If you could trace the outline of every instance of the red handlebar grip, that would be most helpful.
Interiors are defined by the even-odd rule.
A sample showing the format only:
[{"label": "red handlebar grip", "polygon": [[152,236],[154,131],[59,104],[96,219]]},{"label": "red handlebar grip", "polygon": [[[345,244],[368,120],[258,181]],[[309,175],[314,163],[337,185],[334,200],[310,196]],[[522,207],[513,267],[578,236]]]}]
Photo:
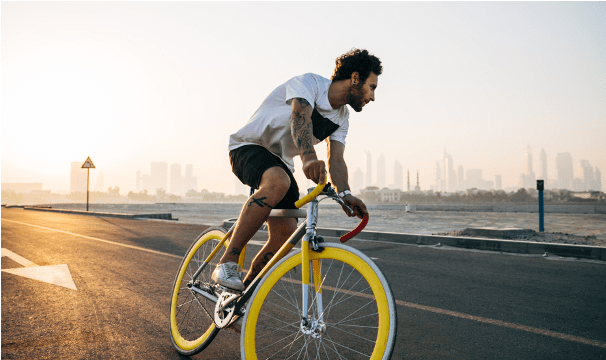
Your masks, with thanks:
[{"label": "red handlebar grip", "polygon": [[367,224],[369,219],[369,215],[368,214],[364,214],[363,218],[359,225],[354,229],[348,233],[340,237],[340,242],[344,243],[359,233],[364,229]]}]

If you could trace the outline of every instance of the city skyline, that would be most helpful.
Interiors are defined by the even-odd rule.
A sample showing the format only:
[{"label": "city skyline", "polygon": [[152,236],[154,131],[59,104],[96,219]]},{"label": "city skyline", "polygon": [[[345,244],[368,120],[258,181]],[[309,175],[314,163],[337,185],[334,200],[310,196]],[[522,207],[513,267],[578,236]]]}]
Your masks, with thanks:
[{"label": "city skyline", "polygon": [[[468,170],[481,170],[482,179],[497,184],[497,175],[504,189],[518,187],[521,174],[526,174],[525,147],[531,145],[535,178],[542,175],[541,151],[545,150],[547,179],[558,180],[557,155],[569,153],[572,159],[559,167],[574,176],[560,179],[574,187],[588,184],[600,174],[601,189],[606,187],[600,171],[606,169],[604,86],[603,76],[606,53],[606,8],[602,2],[485,2],[457,3],[390,2],[314,3],[299,12],[311,20],[307,29],[293,28],[280,14],[297,9],[296,3],[126,2],[3,2],[2,7],[2,183],[43,183],[43,190],[70,191],[70,163],[91,157],[97,169],[91,171],[91,187],[103,171],[103,189],[119,187],[121,192],[137,191],[135,172],[153,162],[192,164],[199,188],[233,194],[235,178],[231,172],[227,148],[229,136],[243,126],[269,92],[292,77],[309,71],[330,78],[336,57],[354,47],[366,48],[382,60],[384,68],[373,101],[359,113],[351,111],[345,154],[351,184],[357,169],[374,177],[379,156],[384,153],[386,187],[393,183],[395,161],[420,177],[421,189],[428,190],[435,182],[437,161],[446,187],[464,180]],[[275,47],[276,42],[289,44],[294,37],[315,38],[313,56],[301,56],[297,49]],[[369,11],[375,14],[373,28],[353,27],[347,19]],[[294,174],[302,189],[309,185],[296,158]],[[328,24],[313,16],[319,12],[343,15]],[[320,159],[326,160],[326,145],[315,146]],[[364,183],[378,183],[373,177]],[[374,155],[366,159],[366,149]]]},{"label": "city skyline", "polygon": [[[570,153],[558,153],[551,168],[556,170],[555,176],[548,178],[536,177],[534,173],[532,147],[527,144],[524,156],[525,172],[520,175],[517,186],[509,186],[505,188],[511,191],[521,188],[536,188],[536,180],[545,180],[545,189],[564,189],[574,191],[601,191],[601,170],[582,158],[574,162]],[[182,172],[181,164],[171,163],[169,172],[169,162],[157,162],[151,161],[149,174],[143,174],[140,169],[135,172],[136,187],[122,192],[140,192],[145,191],[154,195],[157,189],[161,189],[170,194],[183,195],[190,190],[198,191],[197,177],[194,176],[193,164],[186,164],[185,173]],[[440,165],[440,161],[436,162],[436,170],[434,174],[434,183],[419,188],[423,191],[430,190],[444,192],[452,192],[463,191],[475,188],[483,190],[504,190],[501,175],[495,175],[493,180],[484,179],[481,169],[467,169],[460,164],[454,172],[454,162],[451,154],[444,148],[442,162],[446,167]],[[407,187],[404,186],[404,168],[398,160],[394,160],[392,176],[393,182],[382,186],[378,181],[387,182],[385,157],[382,153],[377,161],[376,171],[364,172],[357,168],[354,172],[350,170],[351,188],[356,192],[369,186],[410,191],[410,169],[407,169]],[[80,162],[72,162],[70,173],[70,193],[86,191],[86,171]],[[105,174],[101,171],[89,180],[91,184],[95,183],[94,191],[104,192]],[[234,191],[224,193],[237,195],[241,194],[248,195],[248,187],[243,185],[236,177]],[[539,159],[541,174],[546,173],[548,165],[548,157],[544,149],[541,149]],[[372,169],[372,152],[366,149],[367,169]],[[450,169],[451,178],[450,185],[445,181],[446,168]],[[371,179],[376,172],[377,181],[367,185],[367,179]],[[312,187],[311,181],[305,179],[303,183],[307,187]],[[211,192],[218,189],[205,188]],[[417,182],[419,174],[417,169]]]}]

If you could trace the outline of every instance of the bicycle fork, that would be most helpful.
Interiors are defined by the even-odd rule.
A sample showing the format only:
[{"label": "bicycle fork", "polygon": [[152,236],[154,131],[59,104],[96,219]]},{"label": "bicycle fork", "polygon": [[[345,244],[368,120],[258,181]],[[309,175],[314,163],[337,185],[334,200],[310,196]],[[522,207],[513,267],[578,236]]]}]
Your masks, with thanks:
[{"label": "bicycle fork", "polygon": [[[310,241],[314,251],[322,251],[317,242],[317,233],[316,228],[317,222],[318,204],[318,200],[313,200],[309,205],[308,209],[306,233],[302,241],[302,247],[302,311],[300,328],[302,332],[315,338],[319,338],[325,332],[326,328],[323,318],[322,291],[321,280],[322,282],[321,267],[321,262],[318,260],[311,260],[311,270],[310,267],[310,251],[313,251],[310,247]],[[317,314],[309,314],[309,307],[310,296],[309,292],[310,270],[313,275],[313,281],[315,296],[311,303],[315,301],[316,305]]]}]

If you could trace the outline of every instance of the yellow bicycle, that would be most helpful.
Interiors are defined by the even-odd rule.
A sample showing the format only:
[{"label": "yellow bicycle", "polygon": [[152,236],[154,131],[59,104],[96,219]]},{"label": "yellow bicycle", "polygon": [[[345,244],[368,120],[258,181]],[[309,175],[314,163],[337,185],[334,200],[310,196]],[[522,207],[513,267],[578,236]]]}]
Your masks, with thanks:
[{"label": "yellow bicycle", "polygon": [[[389,359],[393,351],[397,332],[397,314],[394,298],[388,282],[376,264],[362,252],[342,244],[361,231],[368,221],[368,216],[351,232],[341,237],[341,243],[325,242],[316,232],[319,202],[325,199],[333,199],[348,209],[336,192],[325,180],[296,204],[298,208],[309,202],[308,210],[273,210],[271,216],[306,218],[284,245],[242,293],[222,287],[211,280],[211,274],[220,256],[216,255],[227,245],[235,224],[227,232],[222,228],[209,228],[198,237],[187,252],[179,268],[173,288],[169,317],[171,340],[179,354],[190,355],[198,353],[208,346],[220,330],[229,326],[239,317],[243,317],[240,346],[242,359],[334,359]],[[243,267],[245,250],[238,261]],[[301,249],[293,249],[300,240]]]}]

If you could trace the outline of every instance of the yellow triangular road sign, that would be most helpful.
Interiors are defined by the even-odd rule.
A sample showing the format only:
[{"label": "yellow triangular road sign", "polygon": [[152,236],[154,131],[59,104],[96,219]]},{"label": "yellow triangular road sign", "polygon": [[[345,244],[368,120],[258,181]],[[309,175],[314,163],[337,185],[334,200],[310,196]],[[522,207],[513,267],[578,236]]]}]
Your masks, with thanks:
[{"label": "yellow triangular road sign", "polygon": [[84,164],[83,164],[81,168],[95,168],[94,164],[93,164],[91,159],[89,158],[91,157],[87,157],[87,159]]}]

